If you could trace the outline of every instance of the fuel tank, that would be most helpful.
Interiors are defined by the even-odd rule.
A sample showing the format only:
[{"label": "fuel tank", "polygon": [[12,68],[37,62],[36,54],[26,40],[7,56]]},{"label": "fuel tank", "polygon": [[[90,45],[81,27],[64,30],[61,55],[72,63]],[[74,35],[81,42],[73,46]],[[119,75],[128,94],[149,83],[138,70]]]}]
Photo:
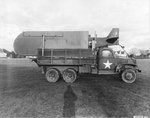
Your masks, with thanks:
[{"label": "fuel tank", "polygon": [[21,55],[30,56],[36,56],[37,54],[37,49],[41,48],[50,49],[88,49],[88,31],[25,31],[27,32],[23,32],[19,35],[17,37],[14,42],[14,50],[17,54]]}]

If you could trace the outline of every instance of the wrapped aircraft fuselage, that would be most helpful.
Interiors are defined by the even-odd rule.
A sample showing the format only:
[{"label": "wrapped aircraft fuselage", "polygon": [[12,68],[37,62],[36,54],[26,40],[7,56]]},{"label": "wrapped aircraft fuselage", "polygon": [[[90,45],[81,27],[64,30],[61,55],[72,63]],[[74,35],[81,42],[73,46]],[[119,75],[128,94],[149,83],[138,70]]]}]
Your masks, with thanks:
[{"label": "wrapped aircraft fuselage", "polygon": [[119,30],[118,28],[114,28],[109,34],[108,36],[103,38],[95,37],[89,37],[89,35],[88,31],[29,31],[23,32],[20,34],[18,36],[15,40],[14,43],[14,50],[17,54],[27,56],[36,56],[37,54],[37,50],[40,49],[88,49],[89,47],[89,42],[91,39],[91,42],[95,42],[95,47],[98,47],[108,45],[115,45],[119,43],[118,39],[119,37]]},{"label": "wrapped aircraft fuselage", "polygon": [[48,49],[88,49],[88,32],[86,31],[27,31],[22,33],[15,39],[14,44],[14,49],[17,54],[22,55],[33,55],[33,56],[37,54],[37,49],[45,47],[43,48]]}]

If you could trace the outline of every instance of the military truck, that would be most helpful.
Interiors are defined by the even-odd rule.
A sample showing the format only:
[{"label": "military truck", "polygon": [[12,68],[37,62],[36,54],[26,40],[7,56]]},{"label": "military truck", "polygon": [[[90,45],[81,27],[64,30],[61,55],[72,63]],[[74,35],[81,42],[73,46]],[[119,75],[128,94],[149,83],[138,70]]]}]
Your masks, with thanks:
[{"label": "military truck", "polygon": [[136,63],[136,60],[128,55],[125,51],[123,47],[119,43],[119,29],[114,27],[107,37],[101,38],[96,35],[92,38],[87,31],[27,31],[22,33],[15,39],[14,44],[14,49],[17,54],[27,56],[36,56],[33,60],[42,70],[42,73],[44,73],[46,78],[49,82],[57,82],[61,78],[63,78],[65,82],[69,83],[73,83],[80,75],[81,73],[98,74],[96,75],[103,74],[118,74],[123,81],[127,83],[132,83],[136,80],[138,72],[141,72]]}]

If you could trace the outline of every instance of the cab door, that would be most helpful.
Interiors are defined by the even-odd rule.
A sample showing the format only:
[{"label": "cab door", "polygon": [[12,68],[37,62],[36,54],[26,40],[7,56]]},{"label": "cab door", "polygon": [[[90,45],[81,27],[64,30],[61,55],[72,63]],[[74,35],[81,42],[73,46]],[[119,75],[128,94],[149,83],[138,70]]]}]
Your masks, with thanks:
[{"label": "cab door", "polygon": [[114,57],[113,51],[111,50],[112,49],[107,48],[99,50],[99,52],[98,57],[99,55],[98,60],[98,66],[99,70],[114,70],[116,65],[116,63],[115,65],[116,61]]}]

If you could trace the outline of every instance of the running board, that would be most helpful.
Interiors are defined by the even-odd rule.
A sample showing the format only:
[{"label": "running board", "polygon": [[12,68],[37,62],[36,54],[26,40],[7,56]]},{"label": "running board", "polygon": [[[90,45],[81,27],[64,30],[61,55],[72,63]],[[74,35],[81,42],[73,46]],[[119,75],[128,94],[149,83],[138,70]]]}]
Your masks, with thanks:
[{"label": "running board", "polygon": [[102,75],[100,74],[105,75],[106,75],[109,74],[107,75],[112,74],[118,74],[113,71],[105,70],[101,70],[97,72],[99,73],[97,74]]},{"label": "running board", "polygon": [[116,73],[112,70],[97,70],[96,68],[91,70],[93,71],[90,73],[94,74],[105,75],[109,74],[107,75],[112,74],[119,74],[117,73]]}]

